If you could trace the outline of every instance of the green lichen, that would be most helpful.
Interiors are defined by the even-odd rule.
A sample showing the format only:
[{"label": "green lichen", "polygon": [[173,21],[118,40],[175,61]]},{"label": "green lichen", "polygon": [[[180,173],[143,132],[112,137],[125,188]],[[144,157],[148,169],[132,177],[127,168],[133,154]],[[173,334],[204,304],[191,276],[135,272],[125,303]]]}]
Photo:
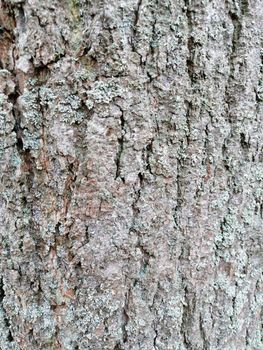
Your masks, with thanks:
[{"label": "green lichen", "polygon": [[117,81],[113,79],[110,79],[106,81],[97,81],[93,84],[91,89],[87,94],[88,98],[86,102],[88,108],[93,105],[91,104],[97,103],[97,104],[101,103],[108,104],[115,98],[119,96],[123,96],[126,92],[122,89]]},{"label": "green lichen", "polygon": [[79,22],[80,20],[80,16],[79,9],[78,4],[79,6],[79,1],[77,0],[69,0],[69,4],[70,12],[72,16],[74,22]]},{"label": "green lichen", "polygon": [[25,129],[23,133],[23,143],[24,149],[37,150],[40,148],[40,144],[39,135],[35,134],[33,134],[27,130]]},{"label": "green lichen", "polygon": [[229,213],[225,216],[221,223],[221,227],[220,231],[216,234],[215,240],[219,246],[220,245],[226,248],[231,247],[234,243],[236,238],[244,233],[244,227],[242,222],[241,224],[235,211],[236,210],[230,210],[229,208]]},{"label": "green lichen", "polygon": [[18,153],[19,152],[13,152],[10,158],[10,162],[11,166],[15,166],[13,167],[18,168],[21,164],[22,160],[21,162],[21,158]]},{"label": "green lichen", "polygon": [[38,90],[35,88],[31,89],[33,90],[27,91],[21,96],[20,101],[23,111],[23,119],[25,126],[31,127],[31,126],[35,127],[39,127],[41,124],[41,115],[39,111]]},{"label": "green lichen", "polygon": [[82,109],[82,102],[80,98],[76,95],[65,92],[64,94],[65,96],[62,102],[55,107],[54,111],[57,116],[57,114],[61,115],[63,121],[71,125],[74,124],[79,124],[85,119],[86,115]]}]

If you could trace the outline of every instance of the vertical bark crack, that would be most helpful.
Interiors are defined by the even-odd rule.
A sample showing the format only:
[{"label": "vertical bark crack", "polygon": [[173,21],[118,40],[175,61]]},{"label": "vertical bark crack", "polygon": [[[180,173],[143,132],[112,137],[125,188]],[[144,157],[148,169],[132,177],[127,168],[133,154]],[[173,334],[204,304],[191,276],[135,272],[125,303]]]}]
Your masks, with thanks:
[{"label": "vertical bark crack", "polygon": [[153,154],[153,138],[148,145],[146,147],[146,160],[145,158],[146,166],[146,170],[148,170],[150,174],[154,175],[152,171],[150,160],[150,158]]},{"label": "vertical bark crack", "polygon": [[136,52],[136,45],[137,29],[140,16],[140,9],[142,4],[142,0],[139,0],[136,7],[134,17],[134,19],[132,31],[131,43],[132,51]]},{"label": "vertical bark crack", "polygon": [[12,335],[10,322],[8,318],[3,305],[3,301],[5,297],[5,295],[3,279],[1,277],[0,282],[0,308],[2,308],[4,315],[4,322],[6,327],[8,331],[7,338],[6,340],[10,343],[14,340]]},{"label": "vertical bark crack", "polygon": [[121,127],[121,135],[118,139],[118,146],[117,153],[115,159],[116,167],[115,180],[118,178],[122,178],[120,179],[124,182],[125,180],[123,176],[121,176],[121,160],[122,154],[124,150],[124,136],[126,132],[125,129],[125,121],[122,108],[121,111],[120,121]]},{"label": "vertical bark crack", "polygon": [[130,300],[130,287],[126,293],[125,300],[122,312],[122,344],[123,344],[127,343],[128,339],[127,326],[129,321],[129,317],[128,313]]}]

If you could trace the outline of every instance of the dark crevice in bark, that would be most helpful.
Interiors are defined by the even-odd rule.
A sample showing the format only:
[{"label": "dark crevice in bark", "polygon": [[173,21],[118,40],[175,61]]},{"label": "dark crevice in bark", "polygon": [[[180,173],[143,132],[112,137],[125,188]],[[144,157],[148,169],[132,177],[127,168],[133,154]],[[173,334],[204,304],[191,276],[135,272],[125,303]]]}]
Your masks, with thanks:
[{"label": "dark crevice in bark", "polygon": [[186,15],[188,28],[188,37],[187,41],[188,55],[186,62],[188,74],[191,82],[193,85],[194,81],[194,53],[195,55],[194,46],[195,46],[194,39],[192,35],[193,25],[192,10],[191,12],[189,1],[187,0],[185,1],[186,11],[185,10]]},{"label": "dark crevice in bark", "polygon": [[[156,45],[155,42],[157,36],[156,33],[156,29],[157,19],[155,18],[152,24],[152,36],[151,40],[149,44],[150,48],[150,54],[153,58],[154,55]],[[158,71],[158,64],[156,67]],[[159,76],[159,71],[158,74]]]},{"label": "dark crevice in bark", "polygon": [[246,328],[245,341],[246,348],[249,348],[249,330],[247,329]]},{"label": "dark crevice in bark", "polygon": [[228,150],[227,143],[226,145],[227,140],[225,140],[222,146],[222,159],[225,169],[229,172],[231,172],[231,168],[229,162]]},{"label": "dark crevice in bark", "polygon": [[[141,191],[143,184],[144,179],[142,174],[140,172],[138,175],[139,183],[139,187],[137,191],[135,193],[135,199],[133,203],[133,208],[135,209],[138,202],[141,196]],[[137,208],[136,210],[138,210]]]},{"label": "dark crevice in bark", "polygon": [[187,106],[186,113],[186,124],[187,128],[185,137],[188,145],[190,144],[191,127],[191,121],[193,110],[192,102],[186,101],[186,108]]},{"label": "dark crevice in bark", "polygon": [[148,78],[150,79],[148,81],[147,84],[148,82],[147,87],[148,89],[148,84],[151,84],[154,79],[148,71],[146,73]]},{"label": "dark crevice in bark", "polygon": [[244,133],[240,133],[240,142],[241,146],[244,151],[249,151],[250,147],[250,140],[249,138],[247,139],[245,134]]},{"label": "dark crevice in bark", "polygon": [[146,272],[149,265],[149,261],[151,257],[154,257],[154,255],[150,253],[142,246],[139,240],[136,246],[137,247],[139,248],[142,254],[142,266],[141,264],[140,274],[144,275]]},{"label": "dark crevice in bark", "polygon": [[42,21],[41,17],[39,17],[37,13],[35,12],[37,11],[32,11],[32,16],[36,18],[38,22],[38,25],[42,28],[46,28],[46,23],[42,23]]},{"label": "dark crevice in bark", "polygon": [[3,280],[1,277],[0,282],[0,304],[4,303],[3,302],[4,296],[5,298],[5,294]]},{"label": "dark crevice in bark", "polygon": [[121,176],[121,160],[122,154],[124,150],[124,136],[126,131],[125,130],[125,120],[123,114],[123,110],[121,109],[120,123],[121,125],[121,135],[118,139],[118,148],[115,160],[116,166],[115,181],[117,178],[121,178],[121,179],[124,183],[125,181],[124,177]]},{"label": "dark crevice in bark", "polygon": [[128,339],[128,335],[126,327],[127,327],[129,320],[128,309],[129,311],[130,294],[131,292],[129,288],[128,291],[126,293],[125,300],[122,312],[122,342],[123,344],[127,343]]},{"label": "dark crevice in bark", "polygon": [[150,160],[152,155],[153,157],[153,138],[147,146],[146,145],[145,151],[146,153],[145,158],[146,166],[146,170],[149,171],[150,174],[154,175],[151,167],[151,163]]},{"label": "dark crevice in bark", "polygon": [[64,210],[65,220],[70,206],[74,190],[77,177],[77,173],[79,165],[78,159],[74,162],[69,163],[68,168],[68,173],[69,173],[65,184],[64,195],[63,193],[64,199]]},{"label": "dark crevice in bark", "polygon": [[9,99],[12,104],[13,108],[12,111],[15,122],[14,127],[12,131],[15,132],[16,136],[16,145],[18,153],[22,156],[23,156],[24,149],[23,142],[23,130],[24,130],[21,126],[21,116],[16,106],[18,97],[19,97],[19,94],[16,87],[16,89],[15,92],[9,96]]},{"label": "dark crevice in bark", "polygon": [[155,328],[154,330],[155,334],[153,341],[153,345],[154,349],[156,349],[157,350],[157,348],[158,350],[157,345],[158,332]]},{"label": "dark crevice in bark", "polygon": [[134,16],[134,20],[133,24],[132,31],[131,43],[132,51],[137,52],[136,48],[137,32],[138,29],[137,28],[140,16],[140,10],[142,3],[143,0],[139,0],[136,7]]},{"label": "dark crevice in bark", "polygon": [[7,340],[10,343],[14,341],[11,331],[11,325],[9,320],[6,314],[5,310],[3,306],[3,301],[5,297],[5,294],[3,280],[1,277],[0,282],[0,308],[2,308],[4,315],[4,322],[7,329],[8,329]]},{"label": "dark crevice in bark", "polygon": [[[259,119],[261,120],[262,111],[261,111],[263,100],[263,51],[261,48],[260,53],[260,69],[258,77],[258,81],[257,86],[254,91],[255,91],[255,98],[257,115],[257,119]],[[262,159],[262,154],[263,156],[262,148],[259,152],[259,146],[257,142],[257,147],[253,156],[252,154],[252,161],[255,161],[256,157],[258,157],[258,161],[261,161]],[[260,46],[262,49],[263,45],[263,40],[261,40],[260,42]]]},{"label": "dark crevice in bark", "polygon": [[118,343],[114,346],[114,350],[123,350],[123,348],[120,343]]},{"label": "dark crevice in bark", "polygon": [[140,211],[138,207],[137,208],[137,203],[138,203],[141,196],[141,191],[143,184],[144,179],[142,174],[140,173],[139,172],[138,177],[139,185],[137,190],[135,190],[135,196],[134,200],[132,204],[132,223],[130,229],[130,231],[134,229],[136,218]]},{"label": "dark crevice in bark", "polygon": [[179,226],[178,217],[178,208],[176,205],[175,208],[173,210],[173,215],[174,227],[176,230]]},{"label": "dark crevice in bark", "polygon": [[60,223],[62,222],[58,222],[55,226],[55,232],[57,236],[60,234],[60,228],[62,224]]},{"label": "dark crevice in bark", "polygon": [[21,153],[23,149],[23,145],[22,132],[19,124],[16,120],[13,130],[16,134],[16,140],[17,138],[16,144],[18,152]]},{"label": "dark crevice in bark", "polygon": [[10,324],[8,318],[5,318],[5,324],[8,329],[7,341],[10,343],[14,341],[14,339],[12,333],[10,329]]},{"label": "dark crevice in bark", "polygon": [[[32,77],[36,78],[36,81],[35,86],[40,86],[46,83],[47,83],[48,79],[49,79],[50,75],[51,72],[49,67],[46,65],[41,65],[39,66],[34,66],[34,70],[32,76]],[[31,59],[32,65],[33,63],[33,59]]]},{"label": "dark crevice in bark", "polygon": [[261,201],[260,206],[260,217],[263,218],[263,204]]},{"label": "dark crevice in bark", "polygon": [[204,146],[206,158],[208,158],[207,149],[208,151],[209,137],[209,124],[206,124],[204,132],[205,133],[204,142]]},{"label": "dark crevice in bark", "polygon": [[[220,247],[224,246],[225,239],[224,235],[227,229],[228,223],[226,219],[226,217],[225,217],[221,220],[220,225],[220,229],[222,240],[221,238],[220,244],[219,242]],[[220,248],[219,249],[220,251]]]}]

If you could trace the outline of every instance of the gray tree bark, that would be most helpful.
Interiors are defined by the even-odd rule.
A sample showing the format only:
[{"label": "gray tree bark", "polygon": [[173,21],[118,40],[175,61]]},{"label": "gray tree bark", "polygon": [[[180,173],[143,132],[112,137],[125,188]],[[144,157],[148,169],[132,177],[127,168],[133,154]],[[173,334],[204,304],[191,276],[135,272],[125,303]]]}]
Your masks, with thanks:
[{"label": "gray tree bark", "polygon": [[263,302],[262,286],[263,160],[262,0],[0,0],[0,159],[1,188],[0,205],[1,221],[0,350],[62,349],[67,350],[202,350],[263,350],[262,332]]}]

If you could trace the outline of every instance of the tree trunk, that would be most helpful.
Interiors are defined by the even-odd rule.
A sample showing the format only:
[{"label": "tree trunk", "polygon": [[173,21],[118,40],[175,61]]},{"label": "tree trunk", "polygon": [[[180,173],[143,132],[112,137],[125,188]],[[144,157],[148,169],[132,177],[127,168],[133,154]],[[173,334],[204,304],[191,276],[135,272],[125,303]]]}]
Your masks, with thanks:
[{"label": "tree trunk", "polygon": [[262,291],[263,159],[262,0],[0,0],[0,97],[1,217],[0,350],[108,350],[263,350],[261,321],[263,296]]}]

